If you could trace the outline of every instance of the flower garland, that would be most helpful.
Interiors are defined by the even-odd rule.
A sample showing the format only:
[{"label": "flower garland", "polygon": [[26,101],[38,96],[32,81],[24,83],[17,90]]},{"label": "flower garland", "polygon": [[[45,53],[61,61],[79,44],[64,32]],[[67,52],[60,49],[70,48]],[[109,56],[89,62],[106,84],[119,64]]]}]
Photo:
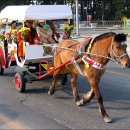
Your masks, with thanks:
[{"label": "flower garland", "polygon": [[63,38],[64,39],[70,39],[71,38],[71,34],[74,27],[74,26],[67,24],[69,25],[64,26],[63,31],[64,29]]}]

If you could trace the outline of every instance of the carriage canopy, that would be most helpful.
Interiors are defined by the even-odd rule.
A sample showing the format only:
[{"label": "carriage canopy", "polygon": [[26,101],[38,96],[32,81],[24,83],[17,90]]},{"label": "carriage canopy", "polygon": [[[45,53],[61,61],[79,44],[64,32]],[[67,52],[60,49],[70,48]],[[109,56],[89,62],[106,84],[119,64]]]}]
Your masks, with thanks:
[{"label": "carriage canopy", "polygon": [[20,21],[27,20],[33,20],[44,19],[48,20],[59,19],[68,19],[72,18],[72,11],[70,6],[64,5],[23,5],[19,6],[7,6],[1,11],[0,15],[0,19],[7,19],[5,18],[12,20],[22,20]]}]

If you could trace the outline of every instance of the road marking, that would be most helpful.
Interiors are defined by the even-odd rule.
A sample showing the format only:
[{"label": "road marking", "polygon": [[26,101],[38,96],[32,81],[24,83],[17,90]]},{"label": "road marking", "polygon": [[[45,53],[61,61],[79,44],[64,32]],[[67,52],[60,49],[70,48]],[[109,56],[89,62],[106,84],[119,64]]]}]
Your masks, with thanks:
[{"label": "road marking", "polygon": [[0,121],[4,122],[6,126],[7,125],[12,129],[23,129],[21,130],[26,129],[24,128],[18,123],[14,121],[8,117],[4,115],[1,113],[0,114]]},{"label": "road marking", "polygon": [[106,70],[106,72],[119,75],[124,76],[130,77],[130,75],[129,74],[125,74],[113,71],[109,70]]}]

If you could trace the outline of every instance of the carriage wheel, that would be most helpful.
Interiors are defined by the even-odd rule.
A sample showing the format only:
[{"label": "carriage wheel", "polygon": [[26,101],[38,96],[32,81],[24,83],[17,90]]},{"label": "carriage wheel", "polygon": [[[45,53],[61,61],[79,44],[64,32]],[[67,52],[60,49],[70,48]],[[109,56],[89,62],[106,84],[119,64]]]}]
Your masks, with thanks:
[{"label": "carriage wheel", "polygon": [[3,75],[4,71],[4,68],[3,70],[2,65],[0,61],[0,75]]},{"label": "carriage wheel", "polygon": [[16,72],[14,81],[15,83],[15,87],[18,92],[23,93],[25,92],[26,86],[26,81],[24,77],[24,74],[22,73],[17,73]]},{"label": "carriage wheel", "polygon": [[59,75],[57,82],[58,87],[59,86],[62,85],[65,85],[67,81],[67,74],[62,74],[64,75]]}]

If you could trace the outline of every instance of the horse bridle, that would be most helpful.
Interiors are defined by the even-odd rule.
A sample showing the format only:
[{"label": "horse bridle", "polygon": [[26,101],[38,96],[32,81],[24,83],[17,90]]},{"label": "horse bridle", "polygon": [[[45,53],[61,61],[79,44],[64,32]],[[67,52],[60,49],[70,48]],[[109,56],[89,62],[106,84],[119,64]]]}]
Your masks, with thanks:
[{"label": "horse bridle", "polygon": [[[120,63],[120,59],[125,56],[127,55],[128,57],[128,55],[129,54],[125,53],[119,56],[116,54],[113,48],[114,45],[112,44],[114,40],[114,36],[111,43],[110,54],[111,61],[112,60],[115,62]],[[125,45],[125,43],[124,42],[120,43]],[[115,56],[117,58],[112,57]]]}]

